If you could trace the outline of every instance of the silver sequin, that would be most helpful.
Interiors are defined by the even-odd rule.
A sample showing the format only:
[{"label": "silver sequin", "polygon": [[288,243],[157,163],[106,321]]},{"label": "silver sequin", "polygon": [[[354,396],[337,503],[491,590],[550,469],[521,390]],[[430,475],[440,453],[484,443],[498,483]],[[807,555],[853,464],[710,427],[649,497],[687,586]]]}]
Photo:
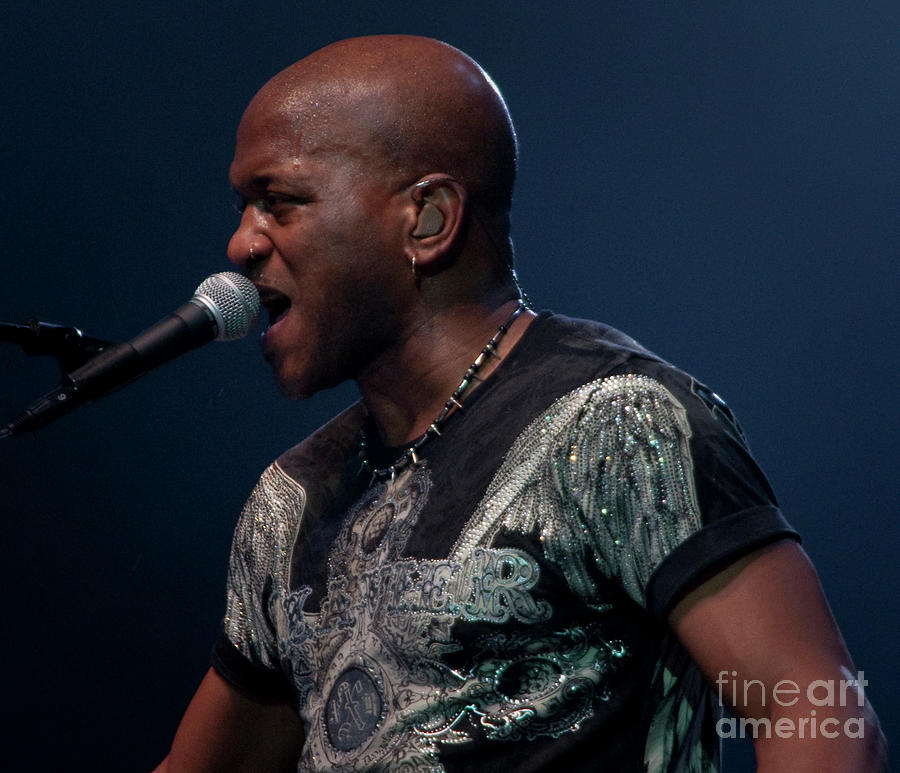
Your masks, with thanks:
[{"label": "silver sequin", "polygon": [[[579,626],[533,635],[527,627],[552,622],[552,601],[537,597],[540,566],[526,551],[494,545],[501,530],[537,535],[546,560],[561,570],[574,593],[600,613],[610,608],[593,579],[597,571],[618,582],[641,605],[650,576],[671,550],[701,526],[689,446],[691,433],[683,406],[657,380],[627,374],[593,381],[561,397],[519,435],[446,559],[406,558],[405,545],[431,495],[427,463],[374,487],[352,510],[331,549],[327,591],[318,604],[308,606],[310,587],[289,588],[290,557],[307,499],[303,487],[274,465],[266,471],[246,505],[234,537],[225,632],[247,657],[271,668],[291,662],[300,711],[310,726],[300,770],[399,769],[441,771],[440,746],[473,742],[464,720],[479,724],[487,739],[545,738],[576,730],[610,695],[612,676],[629,656],[626,643],[605,638],[601,614]],[[445,665],[441,656],[458,648],[452,629],[460,621],[496,623],[496,633],[481,639],[469,670],[457,672]],[[356,724],[342,725],[335,717],[352,716]]]},{"label": "silver sequin", "polygon": [[643,606],[645,589],[651,574],[671,550],[701,526],[689,446],[691,433],[684,407],[655,379],[638,375],[623,375],[592,381],[559,399],[521,433],[511,448],[474,515],[463,529],[450,557],[469,555],[476,547],[490,545],[501,528],[528,534],[538,528],[546,558],[562,568],[573,590],[590,604],[602,604],[586,562],[593,560],[604,575],[619,579],[630,596]]},{"label": "silver sequin", "polygon": [[284,630],[277,619],[283,615],[282,599],[288,587],[291,554],[306,502],[306,491],[275,463],[264,472],[245,505],[235,530],[230,558],[225,617],[223,623],[224,632],[245,656],[270,668],[278,665],[278,646],[269,631],[276,628]]}]

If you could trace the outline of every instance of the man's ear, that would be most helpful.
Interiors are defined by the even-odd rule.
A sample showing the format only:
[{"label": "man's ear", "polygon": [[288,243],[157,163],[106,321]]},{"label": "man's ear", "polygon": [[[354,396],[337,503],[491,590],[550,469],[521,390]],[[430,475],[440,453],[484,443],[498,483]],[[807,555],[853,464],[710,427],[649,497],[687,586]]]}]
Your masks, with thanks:
[{"label": "man's ear", "polygon": [[408,238],[410,252],[415,255],[417,269],[426,274],[436,272],[443,268],[455,253],[462,231],[462,225],[468,202],[467,192],[456,180],[442,175],[433,174],[425,177],[413,186],[414,219]]},{"label": "man's ear", "polygon": [[420,210],[412,236],[421,238],[438,234],[443,228],[445,221],[444,215],[440,207],[433,203],[434,199],[438,197],[443,199],[448,195],[445,188],[440,188],[436,193],[431,195],[430,197],[426,196]]}]

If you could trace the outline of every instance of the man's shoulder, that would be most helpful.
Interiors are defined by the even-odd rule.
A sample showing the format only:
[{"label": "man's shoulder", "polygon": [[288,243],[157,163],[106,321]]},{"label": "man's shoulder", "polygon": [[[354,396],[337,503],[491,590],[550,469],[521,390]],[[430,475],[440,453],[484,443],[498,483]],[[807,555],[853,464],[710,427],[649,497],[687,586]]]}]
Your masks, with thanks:
[{"label": "man's shoulder", "polygon": [[598,320],[574,317],[550,311],[544,311],[539,314],[539,318],[544,319],[546,324],[557,331],[562,337],[583,338],[606,342],[607,344],[624,345],[644,352],[648,351],[632,337],[610,325]]},{"label": "man's shoulder", "polygon": [[539,317],[549,336],[555,339],[560,347],[568,347],[599,351],[614,349],[663,363],[661,358],[645,347],[632,337],[610,325],[595,320],[572,317],[551,312],[542,312]]},{"label": "man's shoulder", "polygon": [[[695,421],[703,422],[708,416],[717,419],[715,424],[744,442],[743,435],[735,417],[722,399],[702,381],[656,354],[622,331],[601,322],[564,316],[543,311],[538,319],[542,328],[532,350],[541,370],[553,380],[564,382],[570,388],[569,380],[601,383],[604,379],[632,375],[651,379],[670,392]],[[579,373],[577,377],[567,379],[565,373]]]},{"label": "man's shoulder", "polygon": [[341,473],[349,456],[356,452],[359,444],[359,431],[366,414],[364,406],[358,401],[330,420],[299,443],[281,454],[275,462],[288,476],[302,483],[316,477],[330,477]]},{"label": "man's shoulder", "polygon": [[572,380],[568,375],[586,382],[609,375],[632,372],[637,374],[658,375],[665,379],[667,373],[678,374],[678,369],[644,346],[631,336],[603,322],[567,316],[543,310],[533,324],[520,356],[545,373],[545,377],[562,384]]}]

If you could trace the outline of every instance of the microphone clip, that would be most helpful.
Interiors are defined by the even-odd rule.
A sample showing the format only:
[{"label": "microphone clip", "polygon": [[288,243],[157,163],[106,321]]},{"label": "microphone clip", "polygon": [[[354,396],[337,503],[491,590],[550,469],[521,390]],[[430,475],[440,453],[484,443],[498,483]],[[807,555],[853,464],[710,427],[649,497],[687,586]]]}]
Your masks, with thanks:
[{"label": "microphone clip", "polygon": [[32,356],[51,356],[56,358],[64,375],[80,367],[102,351],[115,343],[85,335],[79,328],[60,325],[42,321],[32,317],[23,324],[0,322],[0,343],[11,343],[19,345],[25,354]]}]

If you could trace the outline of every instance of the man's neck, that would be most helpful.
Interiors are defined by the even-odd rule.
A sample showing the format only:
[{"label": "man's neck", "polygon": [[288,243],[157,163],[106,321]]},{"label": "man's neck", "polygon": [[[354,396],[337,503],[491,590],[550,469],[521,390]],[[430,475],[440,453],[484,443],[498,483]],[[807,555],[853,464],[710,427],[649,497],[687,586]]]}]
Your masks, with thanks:
[{"label": "man's neck", "polygon": [[[424,433],[442,409],[479,353],[515,311],[518,301],[512,300],[494,308],[479,306],[458,307],[435,315],[411,327],[411,332],[395,350],[387,352],[367,369],[357,381],[364,401],[377,427],[384,443],[394,446],[410,443]],[[534,314],[526,309],[512,322],[496,347],[497,357],[488,356],[477,373],[480,379],[487,379],[512,349],[534,318]]]}]

